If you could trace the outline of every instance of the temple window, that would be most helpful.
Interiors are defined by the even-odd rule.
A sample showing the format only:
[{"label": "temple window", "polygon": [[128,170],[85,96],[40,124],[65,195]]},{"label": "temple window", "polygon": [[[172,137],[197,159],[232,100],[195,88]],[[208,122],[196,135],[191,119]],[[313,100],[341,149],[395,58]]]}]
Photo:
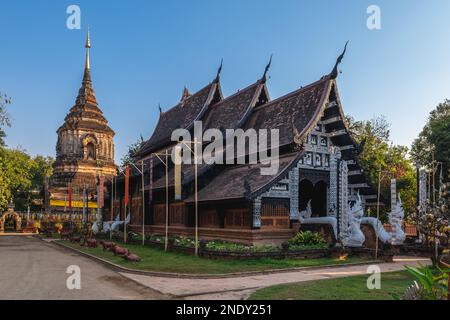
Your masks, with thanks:
[{"label": "temple window", "polygon": [[322,166],[322,155],[320,153],[316,153],[315,156],[315,166]]},{"label": "temple window", "polygon": [[96,153],[94,144],[91,142],[86,145],[86,156],[88,160],[95,160],[96,158]]},{"label": "temple window", "polygon": [[317,145],[317,135],[311,135],[311,144],[313,145]]},{"label": "temple window", "polygon": [[315,128],[316,131],[321,132],[322,132],[322,124],[317,124],[317,126]]},{"label": "temple window", "polygon": [[312,165],[313,153],[311,152],[307,152],[306,157],[306,164],[308,165]]},{"label": "temple window", "polygon": [[273,185],[271,189],[273,190],[280,191],[288,191],[288,185],[283,183],[275,183],[277,184]]},{"label": "temple window", "polygon": [[324,165],[325,167],[329,167],[329,162],[330,158],[329,155],[324,155]]},{"label": "temple window", "polygon": [[321,137],[320,140],[320,145],[323,146],[327,146],[327,137]]}]

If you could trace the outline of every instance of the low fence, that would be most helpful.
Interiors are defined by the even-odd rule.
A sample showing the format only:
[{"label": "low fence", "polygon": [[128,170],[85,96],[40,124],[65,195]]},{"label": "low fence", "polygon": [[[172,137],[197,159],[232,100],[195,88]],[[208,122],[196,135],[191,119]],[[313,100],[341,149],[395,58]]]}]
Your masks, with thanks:
[{"label": "low fence", "polygon": [[[211,250],[206,248],[206,242],[201,241],[199,248],[199,257],[210,259],[233,260],[252,260],[265,258],[278,259],[312,259],[329,257],[345,259],[346,256],[352,256],[370,259],[375,259],[375,250],[364,248],[338,248],[334,247],[318,249],[289,250],[288,246],[282,246],[279,251],[261,252],[248,252]],[[195,248],[175,245],[172,240],[168,240],[168,251],[193,255],[195,254]],[[377,260],[392,261],[394,253],[390,250],[378,250]],[[164,250],[165,243],[151,240],[145,240],[145,245]],[[136,239],[129,239],[128,243],[141,244],[143,241]],[[123,240],[120,238],[113,238],[117,241]]]},{"label": "low fence", "polygon": [[[417,236],[417,229],[415,225],[409,224],[404,224],[403,226],[406,236],[413,237]],[[392,226],[389,224],[384,224],[384,227],[387,232],[391,232],[392,230]]]}]

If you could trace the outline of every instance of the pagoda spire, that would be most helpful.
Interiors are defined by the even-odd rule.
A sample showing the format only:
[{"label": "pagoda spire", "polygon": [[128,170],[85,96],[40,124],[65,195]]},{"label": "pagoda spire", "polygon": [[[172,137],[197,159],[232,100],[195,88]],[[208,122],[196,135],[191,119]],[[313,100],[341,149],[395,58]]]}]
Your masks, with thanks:
[{"label": "pagoda spire", "polygon": [[89,28],[86,37],[85,47],[86,49],[85,65],[83,79],[81,88],[79,89],[79,93],[77,97],[76,104],[81,105],[89,102],[92,104],[96,105],[97,103],[92,85],[91,77],[90,72],[90,60],[89,51],[91,47],[90,34]]},{"label": "pagoda spire", "polygon": [[89,29],[88,27],[87,33],[85,46],[86,50],[86,57],[85,68],[86,70],[90,70],[90,63],[89,54],[89,50],[91,46],[90,41],[90,34]]}]

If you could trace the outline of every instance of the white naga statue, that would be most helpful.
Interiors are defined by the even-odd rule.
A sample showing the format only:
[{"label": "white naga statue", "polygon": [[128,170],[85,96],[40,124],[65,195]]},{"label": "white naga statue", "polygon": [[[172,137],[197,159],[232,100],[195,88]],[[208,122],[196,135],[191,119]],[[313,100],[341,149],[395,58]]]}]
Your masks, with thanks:
[{"label": "white naga statue", "polygon": [[309,200],[307,204],[306,210],[299,212],[300,220],[303,220],[311,218],[312,212],[311,204],[311,200]]},{"label": "white naga statue", "polygon": [[384,243],[389,243],[391,239],[391,234],[386,231],[381,221],[374,217],[363,217],[361,221],[361,223],[366,224],[370,224],[373,228],[380,241]]},{"label": "white naga statue", "polygon": [[309,200],[307,205],[306,210],[299,212],[299,217],[301,225],[302,224],[327,224],[331,225],[332,228],[334,233],[335,238],[337,239],[337,219],[334,217],[329,216],[325,217],[311,217],[312,213],[311,202],[311,200]]},{"label": "white naga statue", "polygon": [[391,244],[396,245],[404,244],[402,243],[406,240],[406,235],[403,229],[404,210],[402,204],[400,194],[398,194],[398,200],[396,204],[396,207],[391,209],[391,212],[389,212],[389,222],[391,226]]},{"label": "white naga statue", "polygon": [[[128,225],[130,222],[130,215],[128,214],[125,221],[121,221],[120,219],[120,215],[118,214],[114,220],[115,221],[109,221],[97,222],[97,221],[93,223],[92,228],[93,233],[96,234],[100,232],[106,233],[112,230],[113,232],[118,231],[120,225],[124,224],[124,222]],[[100,227],[100,223],[102,223],[102,230],[100,230],[99,225]]]},{"label": "white naga statue", "polygon": [[117,220],[112,223],[111,228],[113,232],[116,231],[118,231],[120,225],[124,224],[124,223],[128,225],[130,222],[130,214],[128,214],[125,220],[126,221],[122,221],[118,220],[118,217],[116,218]]},{"label": "white naga statue", "polygon": [[387,232],[384,227],[380,220],[374,217],[366,217],[362,218],[361,223],[368,224],[372,225],[379,240],[384,243],[390,243],[394,245],[399,245],[404,243],[406,236],[402,227],[403,223],[404,215],[404,211],[402,205],[400,194],[398,196],[398,200],[396,203],[396,207],[388,213],[388,217],[391,228],[391,232]]},{"label": "white naga statue", "polygon": [[365,237],[363,233],[360,228],[361,220],[363,216],[364,212],[360,195],[357,195],[357,200],[353,206],[351,206],[349,212],[342,214],[347,214],[347,219],[348,223],[341,226],[342,228],[340,235],[341,240],[344,246],[349,247],[361,247],[365,241]]}]

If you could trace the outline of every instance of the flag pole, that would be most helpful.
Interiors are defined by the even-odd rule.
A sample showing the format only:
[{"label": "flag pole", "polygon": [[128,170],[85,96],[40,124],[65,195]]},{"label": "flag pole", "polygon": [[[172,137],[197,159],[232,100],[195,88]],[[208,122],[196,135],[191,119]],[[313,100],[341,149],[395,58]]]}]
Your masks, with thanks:
[{"label": "flag pole", "polygon": [[112,239],[112,229],[111,229],[113,221],[113,217],[114,199],[114,181],[115,177],[113,176],[111,180],[111,192],[110,196],[111,200],[111,209],[110,216],[111,216],[109,229],[110,237],[110,242]]},{"label": "flag pole", "polygon": [[[377,202],[377,225],[378,223],[382,224],[381,223],[379,219],[380,203],[380,196],[381,178],[381,164],[380,166],[378,178],[378,183]],[[378,247],[379,237],[378,232],[374,232],[376,233],[375,253],[375,260],[379,259],[378,258]]]},{"label": "flag pole", "polygon": [[194,136],[194,155],[195,175],[195,255],[198,256],[198,194],[197,190],[198,186],[198,174],[197,149],[197,140]]},{"label": "flag pole", "polygon": [[168,223],[169,213],[168,202],[169,204],[168,195],[169,197],[168,190],[168,151],[166,148],[165,155],[165,164],[166,164],[165,168],[165,172],[166,192],[166,212],[165,231],[165,251],[169,250],[168,249]]},{"label": "flag pole", "polygon": [[145,199],[144,180],[144,162],[142,158],[141,162],[141,166],[142,184],[142,244],[144,247],[145,243]]},{"label": "flag pole", "polygon": [[[127,227],[126,229],[127,221],[127,210],[129,198],[129,177],[130,173],[129,171],[129,167],[127,164],[126,168],[125,177],[125,205],[124,210],[125,208],[124,217],[124,243],[127,243]],[[131,216],[130,219],[131,221]]]}]

